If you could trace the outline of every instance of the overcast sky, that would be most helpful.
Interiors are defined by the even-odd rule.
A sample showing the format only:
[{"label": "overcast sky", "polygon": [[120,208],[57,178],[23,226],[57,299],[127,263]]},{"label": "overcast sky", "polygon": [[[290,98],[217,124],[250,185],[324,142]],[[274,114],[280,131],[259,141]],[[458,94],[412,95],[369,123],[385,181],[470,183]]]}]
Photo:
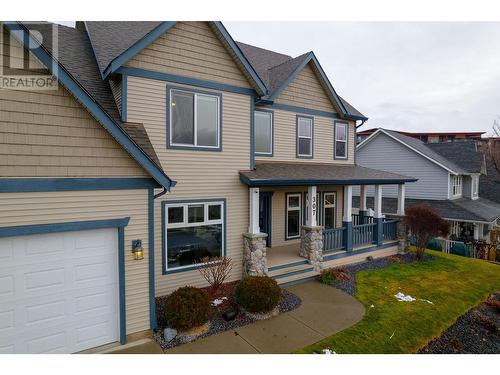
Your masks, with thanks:
[{"label": "overcast sky", "polygon": [[413,131],[490,131],[493,120],[500,112],[500,23],[431,23],[319,22],[223,22],[227,29],[236,40],[294,56],[313,50],[338,93],[370,119],[362,129],[376,127]]}]

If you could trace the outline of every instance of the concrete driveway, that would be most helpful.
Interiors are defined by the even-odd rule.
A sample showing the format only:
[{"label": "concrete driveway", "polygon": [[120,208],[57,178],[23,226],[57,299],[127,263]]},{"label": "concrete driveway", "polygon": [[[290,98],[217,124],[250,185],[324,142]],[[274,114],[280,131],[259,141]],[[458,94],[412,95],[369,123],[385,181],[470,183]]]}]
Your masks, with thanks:
[{"label": "concrete driveway", "polygon": [[[214,335],[183,345],[165,351],[166,354],[282,354],[290,353],[305,346],[312,344],[347,328],[361,320],[365,311],[363,305],[354,298],[334,288],[313,281],[287,287],[288,290],[297,295],[303,300],[299,308],[270,319],[261,321],[219,334]],[[135,346],[129,349],[115,351],[115,353],[131,354],[138,353],[148,354],[159,353],[161,350],[156,342],[152,341],[141,345]]]}]

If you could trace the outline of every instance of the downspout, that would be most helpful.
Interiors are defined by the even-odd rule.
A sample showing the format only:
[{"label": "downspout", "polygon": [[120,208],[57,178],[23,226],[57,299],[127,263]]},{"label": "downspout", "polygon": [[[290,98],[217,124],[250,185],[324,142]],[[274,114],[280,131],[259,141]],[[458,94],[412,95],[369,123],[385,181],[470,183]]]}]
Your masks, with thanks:
[{"label": "downspout", "polygon": [[155,195],[154,194],[154,199],[156,199],[166,194],[167,193],[167,189],[164,187],[162,191],[159,193]]}]

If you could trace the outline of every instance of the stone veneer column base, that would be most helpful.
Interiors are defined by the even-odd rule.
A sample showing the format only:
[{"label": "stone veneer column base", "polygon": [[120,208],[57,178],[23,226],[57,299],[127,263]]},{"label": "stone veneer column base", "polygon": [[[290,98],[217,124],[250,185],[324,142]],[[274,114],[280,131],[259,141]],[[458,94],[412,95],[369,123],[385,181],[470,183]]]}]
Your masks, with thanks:
[{"label": "stone veneer column base", "polygon": [[392,214],[390,215],[386,215],[387,217],[391,219],[398,220],[397,226],[396,235],[398,242],[398,253],[401,254],[405,254],[409,249],[408,233],[405,223],[404,225],[405,216],[401,215]]},{"label": "stone veneer column base", "polygon": [[243,236],[244,249],[243,264],[243,268],[244,276],[268,276],[267,255],[266,239],[269,234],[263,233],[252,234],[246,232]]},{"label": "stone veneer column base", "polygon": [[313,266],[314,271],[321,272],[322,268],[323,256],[323,238],[322,234],[323,226],[302,226],[303,234],[300,243],[300,255],[308,259],[309,263]]}]

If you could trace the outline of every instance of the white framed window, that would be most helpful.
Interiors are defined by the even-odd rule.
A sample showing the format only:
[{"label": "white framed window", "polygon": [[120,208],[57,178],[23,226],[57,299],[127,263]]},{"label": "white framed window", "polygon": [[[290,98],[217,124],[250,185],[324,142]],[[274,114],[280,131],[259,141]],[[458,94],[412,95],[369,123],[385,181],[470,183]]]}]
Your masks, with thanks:
[{"label": "white framed window", "polygon": [[210,257],[223,256],[225,253],[225,233],[224,200],[219,201],[193,202],[187,202],[167,204],[164,206],[165,228],[165,267],[166,271],[185,268],[197,265],[200,260],[205,257]]},{"label": "white framed window", "polygon": [[458,197],[462,195],[462,176],[458,175],[452,175],[451,178],[451,193],[453,197]]},{"label": "white framed window", "polygon": [[324,225],[325,229],[331,229],[335,228],[336,218],[336,192],[325,192],[323,196],[323,217]]},{"label": "white framed window", "polygon": [[307,117],[297,116],[297,157],[301,158],[313,158],[313,118]]},{"label": "white framed window", "polygon": [[334,157],[340,159],[346,159],[348,154],[347,152],[348,148],[347,142],[348,132],[348,124],[341,122],[335,122],[335,132],[334,138],[335,136],[334,147]]},{"label": "white framed window", "polygon": [[479,181],[479,176],[477,175],[473,175],[472,178],[471,184],[472,194],[472,198],[476,198],[478,197]]},{"label": "white framed window", "polygon": [[273,113],[266,111],[255,111],[254,114],[255,141],[255,153],[259,155],[266,155],[271,156],[273,153]]},{"label": "white framed window", "polygon": [[301,214],[301,193],[292,193],[286,195],[286,239],[300,238]]},{"label": "white framed window", "polygon": [[220,149],[221,105],[221,94],[204,93],[183,89],[169,89],[169,146],[174,147],[200,149],[216,150]]}]

